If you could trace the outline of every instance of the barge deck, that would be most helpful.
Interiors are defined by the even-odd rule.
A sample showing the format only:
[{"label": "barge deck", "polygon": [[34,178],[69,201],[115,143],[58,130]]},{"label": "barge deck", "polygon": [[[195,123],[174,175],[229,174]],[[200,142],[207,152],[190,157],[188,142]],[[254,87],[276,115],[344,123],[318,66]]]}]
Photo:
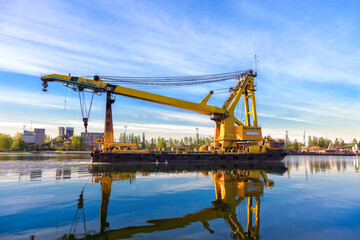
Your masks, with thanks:
[{"label": "barge deck", "polygon": [[225,163],[250,162],[279,161],[283,160],[287,153],[281,150],[272,150],[265,153],[236,154],[230,153],[223,154],[211,153],[188,153],[184,154],[163,152],[159,153],[147,153],[127,152],[105,153],[97,151],[90,152],[92,163],[117,163],[132,164],[130,163],[139,164],[153,163],[180,164],[189,164],[193,163],[202,164]]}]

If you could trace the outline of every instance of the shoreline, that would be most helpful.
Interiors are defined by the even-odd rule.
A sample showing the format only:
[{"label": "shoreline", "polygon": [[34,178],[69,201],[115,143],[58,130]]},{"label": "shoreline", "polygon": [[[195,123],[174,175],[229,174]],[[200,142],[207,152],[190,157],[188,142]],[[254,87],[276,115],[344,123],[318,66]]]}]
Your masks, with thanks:
[{"label": "shoreline", "polygon": [[294,155],[299,156],[303,155],[312,156],[358,156],[357,154],[353,153],[294,153],[288,152],[287,155]]},{"label": "shoreline", "polygon": [[13,152],[9,151],[11,152],[0,152],[0,155],[25,155],[42,154],[88,154],[91,152],[89,151],[43,151],[25,152]]}]

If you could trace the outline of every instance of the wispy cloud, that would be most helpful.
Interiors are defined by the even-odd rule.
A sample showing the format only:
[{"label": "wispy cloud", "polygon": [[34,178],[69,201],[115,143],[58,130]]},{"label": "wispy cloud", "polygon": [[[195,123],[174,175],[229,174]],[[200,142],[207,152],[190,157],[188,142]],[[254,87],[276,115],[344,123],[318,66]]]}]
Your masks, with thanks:
[{"label": "wispy cloud", "polygon": [[[356,97],[359,91],[354,90],[360,85],[358,63],[360,59],[360,47],[356,44],[359,34],[356,9],[360,6],[355,2],[353,7],[326,3],[326,11],[318,11],[325,2],[314,3],[305,1],[279,4],[265,2],[243,1],[239,2],[223,1],[222,6],[227,12],[219,16],[216,3],[204,13],[201,5],[193,4],[191,8],[193,14],[189,14],[186,3],[174,1],[167,3],[160,2],[118,1],[95,2],[57,1],[0,1],[2,12],[0,16],[0,47],[5,57],[0,59],[0,70],[35,75],[55,72],[66,74],[85,75],[90,74],[152,76],[214,73],[248,69],[252,65],[252,57],[256,52],[260,57],[258,104],[259,115],[267,123],[278,120],[286,121],[284,127],[300,126],[314,129],[337,126],[328,131],[338,132],[355,127],[355,122],[360,116],[351,108],[359,103]],[[176,111],[158,110],[155,117],[159,124],[174,121],[174,125],[209,126],[206,117],[195,117],[191,114],[180,114]],[[25,93],[20,97],[11,96],[4,90],[0,100],[3,105],[12,102],[51,109],[59,109],[63,107],[57,101]],[[150,91],[198,102],[211,89],[220,85],[214,85],[209,87],[183,88],[165,90],[156,88]],[[149,115],[145,109],[143,112],[123,112],[139,118]],[[221,105],[223,101],[222,97],[214,96],[211,103]],[[343,121],[347,121],[347,126],[342,126]],[[303,9],[300,15],[298,9]]]}]

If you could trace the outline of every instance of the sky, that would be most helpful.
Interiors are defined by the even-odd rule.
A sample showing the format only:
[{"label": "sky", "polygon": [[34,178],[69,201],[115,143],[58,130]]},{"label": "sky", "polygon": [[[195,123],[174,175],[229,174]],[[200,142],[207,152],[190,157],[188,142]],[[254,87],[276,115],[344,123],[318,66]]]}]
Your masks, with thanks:
[{"label": "sky", "polygon": [[[258,55],[258,69],[256,98],[258,119],[264,134],[283,138],[288,130],[290,139],[297,139],[302,142],[303,134],[334,139],[338,137],[350,142],[354,138],[359,139],[360,128],[358,122],[360,114],[356,107],[359,103],[360,21],[360,1],[270,1],[222,0],[206,1],[202,0],[132,1],[52,1],[0,0],[0,54],[0,133],[12,134],[35,128],[46,128],[46,133],[55,138],[58,126],[75,127],[75,135],[83,131],[81,112],[77,93],[58,83],[50,83],[46,93],[42,91],[40,76],[54,73],[78,76],[108,75],[117,76],[175,76],[212,74],[254,69],[254,55]],[[199,128],[200,136],[207,137],[213,134],[214,123],[206,116],[187,111],[128,98],[117,96],[113,107],[115,138],[127,127],[127,131],[137,135],[145,132],[147,138],[162,136],[173,137],[195,136],[195,128]],[[236,80],[215,84],[186,87],[140,89],[147,91],[199,103],[211,89],[235,86]],[[88,128],[90,132],[102,132],[104,123],[105,95],[95,97]],[[221,107],[229,93],[213,95],[208,103]]]}]

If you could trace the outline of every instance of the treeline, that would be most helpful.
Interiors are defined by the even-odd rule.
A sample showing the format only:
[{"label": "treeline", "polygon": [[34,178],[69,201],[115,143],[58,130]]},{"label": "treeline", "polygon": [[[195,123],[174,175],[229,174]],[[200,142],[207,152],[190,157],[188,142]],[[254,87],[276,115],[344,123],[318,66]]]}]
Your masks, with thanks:
[{"label": "treeline", "polygon": [[[53,151],[57,150],[62,151],[76,150],[77,151],[81,150],[85,150],[87,146],[83,142],[80,136],[73,136],[69,139],[65,139],[59,138],[57,139],[48,146],[41,144],[34,146],[30,146],[21,138],[22,134],[18,133],[12,137],[9,135],[0,133],[0,151],[31,151],[35,150],[40,151],[46,150],[47,151]],[[50,138],[46,134],[44,141],[48,141]]]},{"label": "treeline", "polygon": [[27,144],[22,140],[21,135],[23,134],[19,133],[15,134],[12,138],[9,134],[4,134],[0,133],[0,151],[27,151]]},{"label": "treeline", "polygon": [[164,137],[152,138],[148,140],[145,137],[145,133],[143,133],[141,137],[140,135],[136,136],[132,133],[126,135],[125,133],[121,133],[119,138],[120,142],[124,142],[135,143],[139,149],[160,150],[169,150],[177,148],[192,151],[196,148],[206,144],[210,144],[212,142],[212,138],[199,137],[198,133],[196,137],[191,136],[178,139],[169,137],[171,138],[165,139]]},{"label": "treeline", "polygon": [[335,139],[333,142],[332,140],[321,137],[314,137],[309,136],[308,139],[308,144],[307,142],[308,147],[312,147],[317,146],[323,148],[328,148],[329,146],[334,147],[340,147],[351,146],[360,145],[360,142],[357,141],[355,137],[352,142],[348,143],[344,143],[346,142],[342,139],[336,138]]},{"label": "treeline", "polygon": [[62,139],[61,137],[57,138],[54,142],[51,142],[50,146],[42,146],[42,144],[39,144],[36,148],[36,150],[42,151],[44,150],[53,151],[57,150],[58,151],[80,151],[85,150],[87,149],[87,145],[83,142],[81,136],[74,135],[69,139]]},{"label": "treeline", "polygon": [[[360,142],[358,142],[355,137],[352,142],[348,143],[347,143],[342,139],[337,138],[333,141],[329,139],[322,137],[309,136],[307,141],[307,145],[306,147],[313,147],[328,148],[329,146],[332,148],[338,148],[348,146],[355,146],[356,143],[359,147],[360,146]],[[294,141],[290,141],[289,139],[285,139],[284,145],[284,149],[291,150],[298,150],[303,147],[305,147],[304,144],[299,142],[295,139]]]}]

